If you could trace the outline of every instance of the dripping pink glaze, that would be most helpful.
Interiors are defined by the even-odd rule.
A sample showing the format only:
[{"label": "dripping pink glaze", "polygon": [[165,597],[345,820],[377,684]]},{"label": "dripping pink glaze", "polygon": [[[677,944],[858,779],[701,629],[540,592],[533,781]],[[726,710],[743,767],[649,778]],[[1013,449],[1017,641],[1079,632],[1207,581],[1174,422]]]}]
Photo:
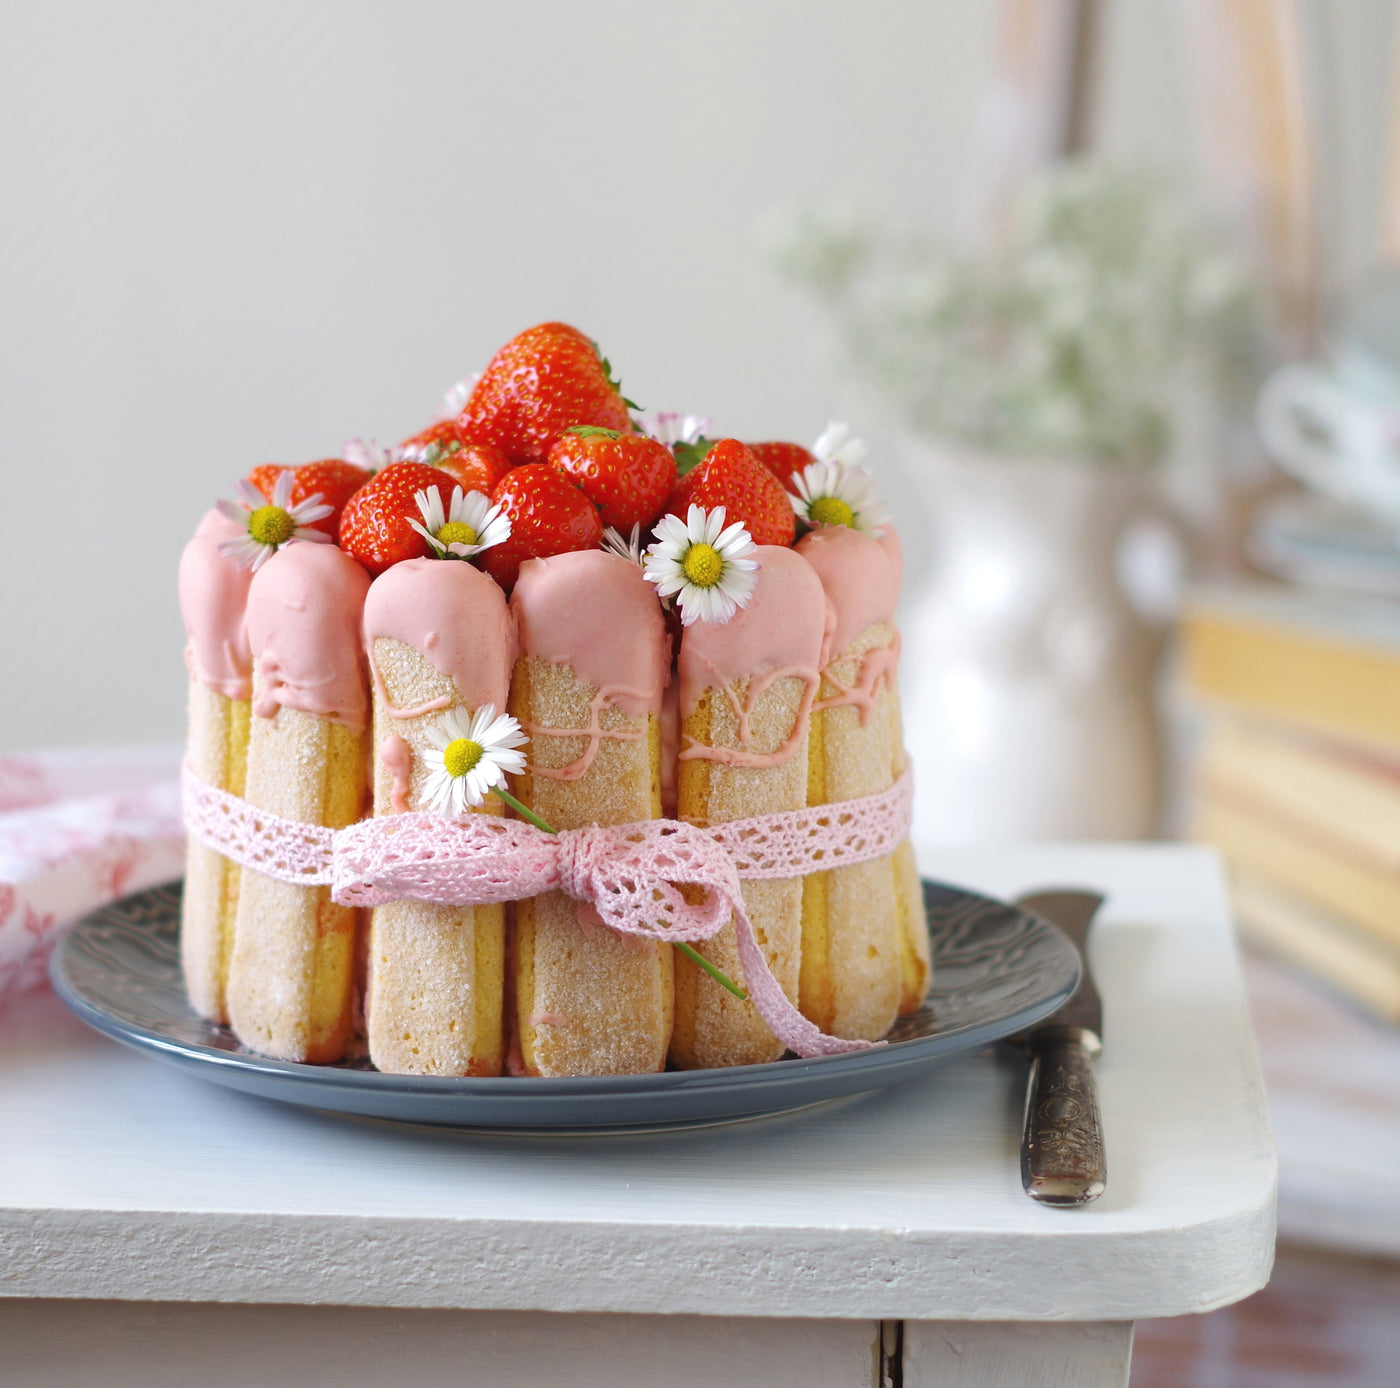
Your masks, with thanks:
[{"label": "dripping pink glaze", "polygon": [[492,702],[499,713],[506,710],[511,677],[517,653],[516,632],[501,589],[487,574],[460,560],[414,559],[393,566],[374,580],[364,607],[363,637],[372,673],[386,709],[394,717],[409,718],[453,703],[447,695],[413,708],[392,708],[373,660],[374,642],[381,637],[396,640],[418,651],[435,669],[453,682],[460,702],[471,711]]},{"label": "dripping pink glaze", "polygon": [[[697,745],[688,739],[678,758],[714,760],[729,765],[774,766],[788,759],[807,732],[811,702],[817,686],[828,637],[828,608],[821,584],[811,566],[793,550],[777,546],[759,546],[755,552],[760,566],[751,602],[726,624],[698,622],[684,629],[679,653],[680,705],[684,718],[693,715],[706,689],[722,689],[740,716],[740,739],[747,740],[748,717],[761,693],[778,679],[792,674],[805,680],[806,688],[791,736],[782,748],[768,755]],[[749,680],[745,706],[740,708],[729,686],[740,677]]]},{"label": "dripping pink glaze", "polygon": [[239,570],[234,562],[218,551],[220,541],[241,535],[242,527],[212,509],[203,519],[181,555],[178,584],[179,600],[187,639],[186,662],[191,674],[198,682],[231,699],[246,700],[251,697],[251,658],[246,627],[247,596],[252,577],[251,570]]},{"label": "dripping pink glaze", "polygon": [[893,624],[899,589],[899,553],[896,539],[893,554],[884,543],[847,526],[832,525],[813,530],[797,543],[796,553],[802,556],[816,573],[835,616],[829,659],[837,659],[873,623]]},{"label": "dripping pink glaze", "polygon": [[566,553],[523,563],[511,600],[523,652],[547,663],[570,667],[579,680],[609,694],[609,701],[630,717],[660,715],[663,691],[669,679],[669,652],[664,621],[654,588],[645,581],[638,566],[620,556],[599,550]]},{"label": "dripping pink glaze", "polygon": [[251,649],[258,662],[263,685],[253,708],[260,717],[273,717],[280,706],[298,709],[340,723],[359,733],[367,724],[368,692],[358,630],[370,580],[361,565],[334,545],[295,543],[278,550],[254,576],[249,590],[247,623]]},{"label": "dripping pink glaze", "polygon": [[410,809],[408,794],[411,780],[412,760],[411,750],[407,741],[396,733],[385,739],[380,755],[381,762],[392,777],[392,786],[390,796],[392,809],[397,813],[408,813]]}]

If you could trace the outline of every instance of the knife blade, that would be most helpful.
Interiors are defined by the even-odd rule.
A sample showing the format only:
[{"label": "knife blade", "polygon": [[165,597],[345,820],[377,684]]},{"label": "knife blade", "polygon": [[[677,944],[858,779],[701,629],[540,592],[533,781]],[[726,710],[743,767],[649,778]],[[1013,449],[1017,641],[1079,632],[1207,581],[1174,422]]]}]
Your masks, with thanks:
[{"label": "knife blade", "polygon": [[1104,899],[1101,894],[1079,890],[1057,889],[1023,895],[1016,906],[1051,922],[1072,940],[1082,957],[1080,986],[1057,1012],[1017,1038],[1031,1055],[1021,1154],[1023,1188],[1031,1198],[1047,1206],[1069,1208],[1086,1205],[1104,1192],[1107,1172],[1093,1061],[1102,1049],[1102,1005],[1091,976],[1086,945],[1090,926]]}]

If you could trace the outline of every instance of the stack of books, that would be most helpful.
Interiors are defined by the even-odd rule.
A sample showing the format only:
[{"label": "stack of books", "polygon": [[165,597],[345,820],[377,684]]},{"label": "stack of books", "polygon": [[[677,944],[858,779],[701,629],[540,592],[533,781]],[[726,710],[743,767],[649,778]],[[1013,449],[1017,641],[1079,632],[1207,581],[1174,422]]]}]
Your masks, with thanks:
[{"label": "stack of books", "polygon": [[1400,1023],[1400,602],[1275,585],[1241,584],[1201,588],[1191,595],[1183,620],[1182,643],[1187,687],[1207,711],[1207,727],[1194,785],[1194,834],[1221,847],[1229,863],[1237,918],[1247,939],[1305,970],[1377,1015]]}]

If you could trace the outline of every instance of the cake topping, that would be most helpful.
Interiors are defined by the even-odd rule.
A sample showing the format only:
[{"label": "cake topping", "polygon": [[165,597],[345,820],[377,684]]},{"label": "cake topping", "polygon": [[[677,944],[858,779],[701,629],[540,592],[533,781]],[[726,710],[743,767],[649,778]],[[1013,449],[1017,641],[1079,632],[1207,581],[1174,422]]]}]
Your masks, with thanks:
[{"label": "cake topping", "polygon": [[333,507],[323,503],[319,493],[314,493],[295,505],[291,501],[294,481],[291,471],[285,469],[276,479],[270,500],[251,482],[245,479],[238,483],[240,502],[218,501],[217,508],[225,517],[240,527],[240,532],[220,541],[220,550],[240,567],[256,571],[281,547],[295,540],[306,540],[328,543],[331,537],[323,531],[311,528],[313,523],[332,515]]},{"label": "cake topping", "polygon": [[691,504],[708,510],[723,507],[732,521],[742,522],[756,544],[791,545],[795,534],[795,519],[786,492],[774,476],[760,464],[743,444],[733,439],[722,439],[712,446],[701,463],[681,479],[665,508],[669,514],[685,517]]},{"label": "cake topping", "polygon": [[335,546],[296,544],[280,551],[254,575],[248,594],[247,625],[251,651],[258,663],[260,687],[253,710],[261,717],[273,717],[281,705],[307,712],[361,731],[367,722],[368,696],[359,637],[360,620],[370,582],[362,567]]},{"label": "cake topping", "polygon": [[420,514],[416,494],[439,487],[442,497],[450,497],[456,484],[450,475],[426,464],[405,461],[390,464],[372,478],[349,501],[341,518],[339,545],[358,560],[373,577],[396,564],[431,554],[431,546],[414,524]]},{"label": "cake topping", "polygon": [[841,526],[853,528],[878,539],[889,519],[887,508],[876,498],[873,478],[861,467],[833,461],[816,461],[791,479],[790,503],[797,516],[809,526]]},{"label": "cake topping", "polygon": [[499,505],[511,524],[511,538],[491,550],[483,561],[487,570],[506,589],[513,587],[522,561],[533,558],[544,558],[572,551],[596,549],[602,540],[603,527],[594,503],[558,471],[546,464],[532,464],[514,468],[498,485],[491,497]]},{"label": "cake topping", "polygon": [[655,531],[655,541],[645,555],[645,580],[655,584],[659,597],[675,597],[684,627],[699,621],[724,624],[750,602],[758,563],[753,557],[757,548],[741,520],[726,526],[726,509],[721,505],[710,512],[691,504],[685,522],[673,515],[663,516]]},{"label": "cake topping", "polygon": [[437,558],[453,557],[467,559],[509,538],[511,530],[510,522],[503,514],[499,505],[493,505],[488,497],[477,491],[464,493],[460,486],[454,487],[449,508],[445,516],[440,487],[436,486],[414,494],[423,524],[410,518],[408,523],[427,540]]},{"label": "cake topping", "polygon": [[601,545],[604,551],[618,556],[639,567],[645,567],[641,537],[641,524],[633,524],[625,538],[617,529],[611,527],[605,528]]},{"label": "cake topping", "polygon": [[491,788],[506,785],[505,772],[519,773],[525,769],[525,757],[518,749],[528,741],[514,718],[504,714],[497,716],[496,705],[487,703],[470,715],[465,708],[454,708],[426,732],[433,745],[422,754],[431,769],[423,792],[428,803],[442,815],[464,814],[468,807],[480,807]]},{"label": "cake topping", "polygon": [[864,441],[852,434],[848,425],[843,422],[831,421],[812,447],[817,461],[840,463],[847,466],[855,466],[863,460],[867,451]]},{"label": "cake topping", "polygon": [[240,535],[243,528],[216,510],[210,510],[182,554],[179,570],[179,599],[187,640],[187,661],[192,676],[202,684],[231,699],[248,700],[251,688],[251,657],[245,623],[247,596],[253,573],[221,552],[221,542]]},{"label": "cake topping", "polygon": [[276,464],[263,464],[252,469],[247,479],[269,503],[273,501],[277,481],[284,474],[290,472],[292,478],[291,503],[295,507],[319,494],[320,501],[330,508],[329,513],[311,523],[311,528],[322,531],[333,540],[337,534],[341,513],[352,495],[369,480],[371,473],[365,468],[340,459],[327,459],[293,467]]},{"label": "cake topping", "polygon": [[584,493],[597,506],[603,525],[623,530],[637,524],[649,527],[660,516],[677,481],[676,461],[670,449],[651,437],[586,425],[565,430],[550,449],[548,461]]},{"label": "cake topping", "polygon": [[[396,640],[414,649],[453,684],[460,702],[471,709],[490,703],[504,709],[517,653],[517,632],[500,587],[473,565],[416,558],[391,568],[372,583],[364,609],[364,643],[374,672],[374,646],[379,637]],[[412,717],[436,707],[447,707],[447,698],[419,708],[393,709],[386,698],[384,703],[394,717]]]},{"label": "cake topping", "polygon": [[791,488],[791,478],[818,460],[814,454],[798,443],[781,441],[750,443],[746,445],[755,458],[786,488]]}]

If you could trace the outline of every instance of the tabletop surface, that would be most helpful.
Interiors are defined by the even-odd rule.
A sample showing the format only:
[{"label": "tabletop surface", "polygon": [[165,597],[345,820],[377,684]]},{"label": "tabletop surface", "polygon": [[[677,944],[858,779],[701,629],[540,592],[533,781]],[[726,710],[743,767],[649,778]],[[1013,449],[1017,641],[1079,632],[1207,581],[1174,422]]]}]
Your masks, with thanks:
[{"label": "tabletop surface", "polygon": [[1040,886],[1091,885],[1108,894],[1090,953],[1104,1003],[1105,1050],[1098,1067],[1109,1168],[1108,1193],[1083,1211],[1044,1210],[1022,1195],[1017,1164],[1026,1061],[1006,1046],[947,1065],[894,1089],[794,1115],[684,1133],[567,1139],[482,1136],[345,1119],[259,1100],[187,1077],[91,1033],[46,992],[10,1004],[0,1024],[0,1295],[836,1317],[1113,1320],[1182,1314],[1237,1300],[1265,1283],[1272,1258],[1276,1162],[1220,873],[1213,852],[1194,845],[1107,846],[937,849],[920,854],[925,873],[1005,897]]}]

